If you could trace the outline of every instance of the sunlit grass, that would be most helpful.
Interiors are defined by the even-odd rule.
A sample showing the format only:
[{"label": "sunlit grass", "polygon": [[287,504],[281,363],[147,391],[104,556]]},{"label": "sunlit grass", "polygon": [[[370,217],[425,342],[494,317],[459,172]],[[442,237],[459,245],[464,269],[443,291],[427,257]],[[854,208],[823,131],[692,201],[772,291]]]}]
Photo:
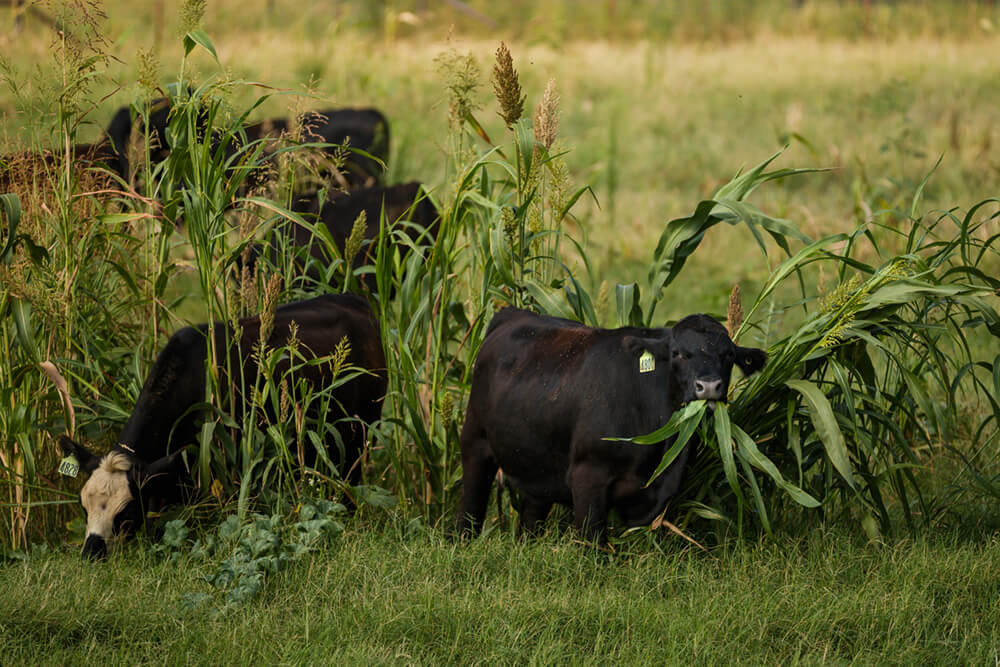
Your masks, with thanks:
[{"label": "sunlit grass", "polygon": [[591,552],[558,533],[528,542],[497,534],[468,544],[449,542],[437,532],[390,522],[377,531],[351,529],[330,546],[317,551],[270,580],[263,594],[249,605],[224,609],[218,600],[197,607],[186,603],[190,592],[207,592],[206,565],[182,556],[179,563],[162,564],[144,547],[99,566],[79,562],[74,554],[52,554],[0,569],[0,584],[7,593],[0,602],[0,647],[10,662],[201,662],[242,663],[254,657],[272,662],[531,663],[606,664],[609,659],[625,664],[846,662],[924,664],[944,662],[983,664],[995,660],[1000,631],[998,546],[995,539],[979,544],[930,537],[878,550],[834,533],[817,533],[802,539],[697,552],[675,537],[662,539],[660,553],[643,545],[632,555],[623,544],[616,556]]}]

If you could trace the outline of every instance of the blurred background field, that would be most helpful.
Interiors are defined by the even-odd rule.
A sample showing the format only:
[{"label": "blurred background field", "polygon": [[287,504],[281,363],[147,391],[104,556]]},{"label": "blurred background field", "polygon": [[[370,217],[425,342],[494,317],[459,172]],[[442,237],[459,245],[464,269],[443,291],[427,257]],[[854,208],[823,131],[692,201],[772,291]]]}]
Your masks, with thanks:
[{"label": "blurred background field", "polygon": [[[610,283],[631,281],[644,271],[663,222],[686,212],[693,202],[709,196],[737,170],[791,143],[780,165],[831,167],[834,171],[819,178],[793,179],[762,192],[756,204],[773,215],[794,218],[809,235],[846,230],[879,210],[902,205],[941,155],[944,160],[924,193],[927,209],[967,205],[989,194],[998,177],[1000,78],[996,61],[998,9],[993,2],[793,2],[782,0],[715,2],[295,2],[253,0],[210,2],[202,25],[215,44],[227,75],[290,91],[314,90],[315,98],[273,96],[253,117],[287,115],[290,108],[374,105],[390,117],[394,142],[388,182],[419,178],[434,188],[444,185],[447,103],[437,57],[449,50],[471,54],[486,73],[498,40],[509,41],[528,99],[538,99],[548,79],[555,79],[561,99],[561,134],[574,181],[593,185],[600,207],[588,200],[577,209],[597,276]],[[180,58],[179,3],[109,3],[104,4],[106,51],[114,57],[88,93],[95,106],[79,139],[95,139],[115,109],[137,98],[139,50],[154,50],[166,73]],[[28,10],[16,31],[10,14],[1,43],[5,69],[18,91],[0,87],[0,110],[7,145],[46,143],[25,128],[39,125],[36,108],[27,102],[58,84],[51,63],[52,28]],[[720,311],[733,281],[760,280],[762,267],[744,230],[734,230],[707,252],[682,276],[675,315],[697,308]],[[196,53],[195,77],[217,76],[219,68],[205,53]],[[264,90],[248,87],[234,91],[233,106],[242,108]],[[503,122],[491,112],[479,114],[491,136],[498,135]],[[493,98],[487,83],[476,95],[484,105]],[[57,17],[58,5],[42,3],[39,9]]]}]

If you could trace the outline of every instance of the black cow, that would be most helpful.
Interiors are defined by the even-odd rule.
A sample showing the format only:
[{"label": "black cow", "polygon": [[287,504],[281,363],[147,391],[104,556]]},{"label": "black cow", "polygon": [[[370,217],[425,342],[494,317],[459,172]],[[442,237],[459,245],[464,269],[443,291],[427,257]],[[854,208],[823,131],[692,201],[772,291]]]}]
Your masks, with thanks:
[{"label": "black cow", "polygon": [[[133,128],[133,121],[131,111],[127,105],[118,109],[112,118],[106,132],[106,139],[115,158],[114,162],[109,165],[122,179],[128,180],[130,175],[130,165],[128,157],[128,147]],[[150,162],[155,165],[165,160],[169,154],[170,148],[167,141],[167,128],[171,106],[168,98],[158,98],[150,103],[148,136],[149,136]],[[140,124],[136,131],[146,134],[144,126]]]},{"label": "black cow", "polygon": [[[302,129],[302,140],[306,142],[342,145],[346,143],[351,147],[368,153],[371,157],[350,151],[340,170],[341,185],[349,189],[374,186],[380,183],[385,164],[389,159],[390,141],[389,122],[381,112],[373,108],[344,108],[307,112],[298,121]],[[291,129],[289,121],[282,118],[274,118],[248,125],[245,129],[247,141],[276,140]],[[253,173],[249,179],[248,185],[252,187],[260,184],[264,178],[261,173]],[[235,154],[237,147],[231,144],[227,149],[227,156],[231,158]],[[273,152],[274,148],[269,141],[264,150],[265,155]],[[338,149],[330,147],[331,152]]]},{"label": "black cow", "polygon": [[[195,442],[201,415],[191,408],[204,400],[208,325],[184,328],[170,338],[146,380],[135,407],[112,450],[100,458],[63,435],[59,442],[66,455],[76,455],[82,470],[91,474],[80,493],[87,516],[87,533],[83,551],[85,558],[104,555],[107,541],[114,536],[130,536],[141,526],[146,510],[181,501],[187,475],[180,455],[183,448]],[[370,423],[379,419],[387,384],[378,324],[366,301],[351,294],[321,296],[277,308],[269,347],[286,345],[292,321],[298,326],[299,349],[307,358],[327,355],[346,337],[351,347],[347,363],[368,371],[339,386],[332,394],[345,415]],[[251,353],[260,333],[260,317],[243,318],[240,346],[225,350],[225,324],[216,324],[214,331],[219,360],[220,386],[227,387],[226,356],[230,368],[241,369],[247,387],[256,384],[258,365]],[[325,435],[328,455],[349,482],[357,484],[360,473],[357,464],[365,443],[365,429],[353,420],[338,426],[343,446],[343,456],[334,433]],[[308,365],[296,369],[296,378],[305,378],[313,386],[323,386],[333,381],[330,363]],[[306,466],[315,463],[316,451],[306,449]],[[237,404],[241,409],[247,393],[241,389]],[[283,360],[276,370],[280,376],[289,365]],[[231,383],[241,383],[236,376]]]},{"label": "black cow", "polygon": [[[310,222],[323,223],[341,254],[356,220],[363,211],[366,218],[365,240],[377,239],[383,209],[387,223],[396,223],[404,219],[408,223],[404,231],[413,242],[430,243],[436,237],[440,216],[437,208],[426,194],[419,181],[390,186],[380,186],[347,192],[335,192],[326,199],[313,195],[298,197],[293,204],[293,210]],[[327,260],[323,244],[314,238],[311,231],[287,219],[275,227],[274,233],[286,237],[297,247],[308,248],[310,257],[322,263]],[[353,268],[374,263],[375,244],[370,244],[353,258]],[[363,282],[370,292],[376,290],[375,280],[373,274],[364,274]],[[278,260],[280,251],[273,239],[268,253],[273,263]],[[309,274],[318,279],[317,271],[311,270]]]},{"label": "black cow", "polygon": [[[62,151],[41,150],[39,151],[20,151],[0,156],[0,193],[13,192],[23,196],[36,184],[48,187],[62,170],[64,163]],[[76,178],[81,179],[86,171],[95,168],[104,168],[118,174],[119,164],[119,157],[108,141],[104,140],[89,144],[75,144],[72,149],[73,163],[72,167]],[[101,189],[114,186],[110,179],[92,171],[85,187]]]},{"label": "black cow", "polygon": [[464,489],[457,529],[464,534],[477,534],[481,528],[490,491],[499,465],[503,470],[505,483],[521,492],[523,530],[534,531],[555,503],[573,507],[575,525],[589,539],[606,542],[607,513],[614,508],[627,526],[645,525],[657,516],[679,488],[693,444],[689,443],[668,470],[646,487],[669,442],[647,446],[603,440],[610,436],[635,436],[649,433],[666,423],[674,412],[691,400],[725,401],[734,362],[746,375],[762,368],[767,358],[762,350],[735,346],[724,327],[706,315],[690,315],[671,328],[594,329],[575,322],[508,307],[493,317],[475,364],[465,424],[460,438]]},{"label": "black cow", "polygon": [[[125,106],[118,109],[112,117],[103,137],[94,143],[74,145],[73,155],[77,165],[82,168],[106,168],[127,182],[131,176],[128,149],[134,126],[130,108]],[[25,151],[0,157],[0,192],[13,191],[17,182],[25,180],[25,174],[32,175],[59,164],[62,153],[58,151],[43,150],[39,151]],[[158,98],[151,103],[149,117],[149,138],[150,160],[155,165],[165,160],[170,152],[166,133],[171,106],[168,98]],[[203,127],[207,121],[207,115],[202,113],[200,119]],[[140,124],[136,131],[145,134],[144,124]]]}]

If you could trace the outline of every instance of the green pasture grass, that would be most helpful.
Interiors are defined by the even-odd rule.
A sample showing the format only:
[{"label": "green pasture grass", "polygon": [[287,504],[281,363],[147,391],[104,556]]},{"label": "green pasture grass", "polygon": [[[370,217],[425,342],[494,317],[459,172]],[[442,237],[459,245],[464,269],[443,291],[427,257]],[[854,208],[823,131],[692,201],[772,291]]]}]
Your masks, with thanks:
[{"label": "green pasture grass", "polygon": [[671,536],[655,539],[656,548],[620,546],[614,555],[596,552],[555,531],[537,540],[518,540],[500,532],[465,544],[444,539],[439,531],[388,520],[375,531],[370,525],[350,527],[337,541],[305,557],[269,581],[263,593],[247,605],[224,608],[217,601],[191,606],[189,593],[212,591],[202,579],[211,568],[182,554],[176,563],[159,563],[147,547],[138,546],[98,564],[80,562],[76,553],[51,553],[0,568],[0,649],[9,664],[247,663],[335,664],[786,664],[845,663],[888,664],[992,664],[1000,649],[1000,539],[969,543],[948,532],[880,549],[829,530],[760,544],[732,545],[704,553]]}]

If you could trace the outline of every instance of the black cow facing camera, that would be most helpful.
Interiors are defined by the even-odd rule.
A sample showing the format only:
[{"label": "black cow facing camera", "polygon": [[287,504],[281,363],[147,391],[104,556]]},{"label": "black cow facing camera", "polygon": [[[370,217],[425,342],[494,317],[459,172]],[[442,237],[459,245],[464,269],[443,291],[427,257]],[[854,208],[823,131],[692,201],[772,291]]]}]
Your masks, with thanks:
[{"label": "black cow facing camera", "polygon": [[[63,453],[77,457],[81,470],[90,475],[79,492],[87,522],[83,556],[88,559],[103,556],[111,539],[132,537],[142,526],[147,512],[181,501],[190,477],[180,452],[196,441],[203,412],[197,406],[204,401],[209,325],[184,328],[171,336],[146,379],[134,409],[110,452],[99,457],[64,435],[59,439]],[[346,364],[366,371],[337,387],[332,393],[334,403],[333,418],[349,418],[319,436],[331,460],[348,483],[357,484],[361,480],[358,464],[366,442],[366,426],[379,419],[387,386],[386,367],[377,320],[367,302],[353,294],[326,295],[277,307],[267,345],[272,349],[287,345],[295,323],[299,354],[307,361],[333,354],[339,342],[346,337],[350,346]],[[241,398],[236,398],[237,421],[259,382],[260,369],[253,349],[261,334],[260,316],[240,319],[241,336],[226,335],[228,324],[216,323],[214,333],[219,387],[233,387]],[[331,363],[307,363],[295,369],[296,379],[320,390],[336,381]],[[307,437],[302,463],[313,466],[318,454]],[[273,370],[278,382],[291,364],[285,355]],[[311,406],[305,414],[315,419],[318,407]],[[268,415],[273,424],[279,417]]]},{"label": "black cow facing camera", "polygon": [[507,484],[521,492],[521,529],[531,532],[544,520],[555,502],[573,508],[575,526],[590,540],[605,544],[608,512],[614,509],[628,526],[649,524],[678,490],[694,443],[690,442],[668,469],[649,485],[645,486],[671,441],[651,446],[607,441],[603,437],[644,435],[660,427],[685,403],[693,400],[726,401],[732,367],[737,364],[745,375],[761,370],[767,360],[764,350],[735,346],[724,327],[708,315],[689,315],[671,328],[643,328],[599,329],[562,319],[508,307],[495,315],[476,359],[466,417],[460,440],[464,488],[457,528],[461,534],[478,534],[482,526],[491,487],[500,466]]}]

